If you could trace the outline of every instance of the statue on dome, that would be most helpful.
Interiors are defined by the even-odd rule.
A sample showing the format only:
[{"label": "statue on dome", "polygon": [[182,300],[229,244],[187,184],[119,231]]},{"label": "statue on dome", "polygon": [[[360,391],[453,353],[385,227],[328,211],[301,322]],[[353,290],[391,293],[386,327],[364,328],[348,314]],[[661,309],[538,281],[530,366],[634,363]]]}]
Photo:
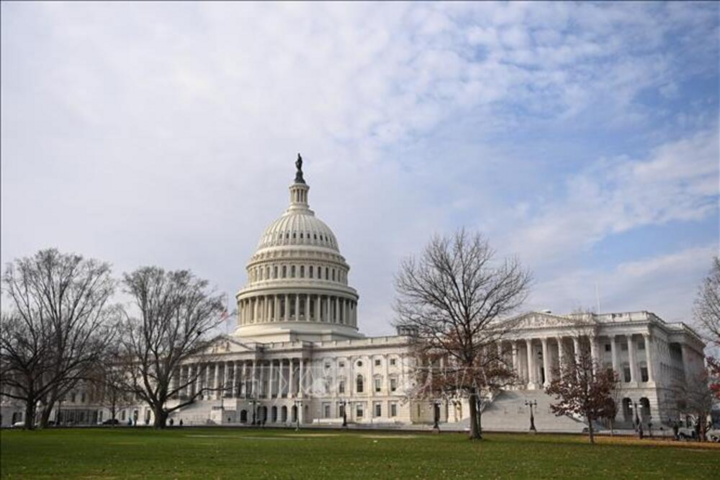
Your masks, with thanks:
[{"label": "statue on dome", "polygon": [[303,176],[302,167],[303,161],[301,156],[298,152],[298,157],[295,163],[297,170],[295,179],[295,183],[305,183],[304,180]]}]

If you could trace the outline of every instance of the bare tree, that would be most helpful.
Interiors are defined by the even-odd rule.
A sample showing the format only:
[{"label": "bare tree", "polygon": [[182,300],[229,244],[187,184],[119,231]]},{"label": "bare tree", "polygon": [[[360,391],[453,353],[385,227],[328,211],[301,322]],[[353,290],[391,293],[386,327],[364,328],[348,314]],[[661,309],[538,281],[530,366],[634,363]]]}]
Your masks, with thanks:
[{"label": "bare tree", "polygon": [[515,324],[507,318],[518,309],[526,298],[532,275],[514,259],[497,260],[495,252],[481,234],[469,234],[460,229],[452,238],[435,236],[418,258],[409,257],[403,261],[395,280],[397,295],[395,310],[397,314],[396,326],[413,334],[417,341],[416,353],[418,367],[422,368],[423,357],[443,356],[448,358],[447,367],[453,369],[443,375],[444,388],[457,388],[457,393],[468,398],[470,418],[470,439],[481,439],[478,405],[482,390],[490,384],[489,379],[500,365],[497,358],[487,353],[501,341]]},{"label": "bare tree", "polygon": [[127,388],[130,372],[128,368],[130,364],[122,355],[118,348],[110,348],[106,354],[100,366],[96,370],[92,378],[92,383],[97,393],[98,403],[108,408],[110,415],[111,425],[115,425],[118,412],[134,404],[134,398]]},{"label": "bare tree", "polygon": [[714,397],[709,380],[708,371],[703,371],[693,375],[688,376],[684,382],[676,384],[671,390],[678,418],[689,417],[695,426],[698,439],[702,441],[706,440],[707,421],[711,414],[714,401]]},{"label": "bare tree", "polygon": [[169,414],[192,403],[203,393],[202,388],[168,408],[168,401],[198,378],[199,373],[182,379],[179,374],[181,364],[191,357],[207,350],[213,341],[208,334],[221,323],[224,310],[224,298],[208,288],[208,282],[197,278],[189,271],[167,271],[156,267],[144,267],[124,276],[125,291],[133,298],[134,312],[127,312],[123,327],[123,355],[129,361],[128,389],[149,405],[154,412],[154,428],[164,428]]},{"label": "bare tree", "polygon": [[71,254],[63,254],[55,249],[49,249],[7,265],[3,278],[3,289],[10,302],[9,312],[2,316],[0,331],[0,362],[2,370],[3,395],[23,401],[26,405],[25,428],[34,428],[37,404],[42,401],[44,408],[40,424],[45,427],[51,411],[58,398],[88,376],[113,336],[112,309],[107,305],[116,285],[111,278],[109,264]]},{"label": "bare tree", "polygon": [[614,418],[617,413],[617,407],[614,397],[614,392],[617,388],[618,377],[616,372],[604,369],[593,361],[590,352],[581,349],[556,377],[545,390],[548,395],[555,396],[558,402],[551,405],[551,409],[557,416],[570,415],[580,415],[587,420],[590,442],[594,444],[594,421],[605,419]]},{"label": "bare tree", "polygon": [[694,308],[694,315],[697,320],[702,326],[708,340],[718,346],[720,346],[720,257],[713,257],[713,264],[708,275],[704,280],[699,289]]}]

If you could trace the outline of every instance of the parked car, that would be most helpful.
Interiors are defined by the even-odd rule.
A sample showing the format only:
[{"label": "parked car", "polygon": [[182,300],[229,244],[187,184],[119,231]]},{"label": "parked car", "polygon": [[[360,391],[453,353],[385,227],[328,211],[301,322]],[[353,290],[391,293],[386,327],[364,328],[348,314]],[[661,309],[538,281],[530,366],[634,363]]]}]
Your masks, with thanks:
[{"label": "parked car", "polygon": [[117,419],[108,419],[104,421],[101,423],[104,425],[119,425],[120,423],[121,422]]},{"label": "parked car", "polygon": [[697,440],[697,433],[694,427],[681,427],[678,431],[678,438],[681,440]]},{"label": "parked car", "polygon": [[716,428],[709,430],[706,434],[707,440],[713,442],[720,443],[720,428]]},{"label": "parked car", "polygon": [[22,421],[20,421],[12,424],[12,428],[23,428],[25,425],[26,424]]}]

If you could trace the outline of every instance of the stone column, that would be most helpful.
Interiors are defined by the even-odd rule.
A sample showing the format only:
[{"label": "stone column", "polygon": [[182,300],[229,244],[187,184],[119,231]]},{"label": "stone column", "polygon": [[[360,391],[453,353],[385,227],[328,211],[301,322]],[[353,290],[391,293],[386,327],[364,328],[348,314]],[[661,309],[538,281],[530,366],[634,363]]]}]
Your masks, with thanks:
[{"label": "stone column", "polygon": [[289,379],[288,394],[288,398],[294,398],[295,393],[294,390],[294,369],[293,358],[289,359]]},{"label": "stone column", "polygon": [[273,398],[273,396],[276,392],[275,388],[274,387],[274,360],[270,360],[269,365],[269,374],[268,383],[268,398]]},{"label": "stone column", "polygon": [[237,391],[238,379],[238,375],[237,362],[233,360],[232,365],[232,392],[231,396],[232,398],[236,398],[238,396]]},{"label": "stone column", "polygon": [[190,396],[192,396],[193,392],[193,384],[192,380],[193,374],[192,365],[189,365],[186,367],[187,371],[187,376],[185,382],[186,383],[185,390],[185,395],[189,397]]},{"label": "stone column", "polygon": [[681,349],[683,366],[683,371],[685,378],[685,383],[689,382],[692,378],[689,359],[690,355],[690,350],[684,342],[680,344]]},{"label": "stone column", "polygon": [[241,373],[242,377],[240,385],[240,395],[244,398],[248,398],[248,391],[247,370],[248,364],[247,366],[247,361],[242,361],[242,371]]},{"label": "stone column", "polygon": [[545,376],[544,386],[549,385],[550,381],[551,374],[550,369],[550,363],[548,343],[547,338],[542,338],[541,340],[542,348],[543,362],[544,378]]},{"label": "stone column", "polygon": [[628,352],[629,358],[631,378],[631,382],[638,382],[636,354],[634,342],[632,340],[632,334],[628,335],[627,336]]},{"label": "stone column", "polygon": [[219,374],[219,363],[215,362],[217,363],[213,363],[214,367],[212,384],[210,387],[213,391],[209,396],[215,397],[217,400],[218,396]]},{"label": "stone column", "polygon": [[386,394],[390,394],[389,367],[389,355],[385,355],[383,356],[384,368],[383,390]]},{"label": "stone column", "polygon": [[648,382],[654,382],[653,362],[654,358],[651,351],[651,337],[649,333],[645,333],[643,336],[645,344],[646,361],[648,373]]},{"label": "stone column", "polygon": [[589,337],[591,351],[592,369],[593,373],[597,375],[597,369],[600,363],[598,352],[597,343],[597,337],[593,335]]},{"label": "stone column", "polygon": [[321,313],[320,304],[321,296],[319,295],[315,295],[315,319],[313,319],[317,322],[320,322],[320,311]]},{"label": "stone column", "polygon": [[251,374],[252,376],[250,384],[251,384],[251,396],[259,399],[259,391],[257,383],[258,376],[257,360],[252,360],[252,369]]},{"label": "stone column", "polygon": [[299,383],[298,389],[299,387],[298,396],[299,398],[303,398],[304,394],[305,373],[304,370],[304,359],[300,357],[299,362],[299,380],[298,385]]},{"label": "stone column", "polygon": [[310,300],[311,296],[310,294],[306,294],[305,301],[305,318],[306,322],[311,320],[310,310]]},{"label": "stone column", "polygon": [[534,357],[532,349],[532,339],[526,339],[527,356],[528,374],[528,388],[533,389],[535,388],[535,366]]},{"label": "stone column", "polygon": [[285,294],[285,306],[284,304],[285,309],[284,314],[285,320],[286,322],[290,320],[290,298],[289,294]]},{"label": "stone column", "polygon": [[573,341],[574,357],[574,361],[576,365],[579,363],[580,351],[580,345],[579,338],[578,336],[574,336],[575,337],[572,337]]},{"label": "stone column", "polygon": [[617,347],[616,335],[611,335],[610,338],[611,346],[612,362],[612,366],[613,370],[617,373],[621,382],[624,381],[621,373],[619,369],[620,368]]},{"label": "stone column", "polygon": [[513,341],[511,342],[512,350],[512,363],[513,369],[518,378],[520,378],[519,366],[518,359],[518,350],[517,341]]},{"label": "stone column", "polygon": [[561,377],[563,373],[565,366],[565,354],[563,341],[563,337],[556,337],[556,341],[558,345],[558,367]]},{"label": "stone column", "polygon": [[300,296],[299,294],[295,294],[295,321],[300,321]]}]

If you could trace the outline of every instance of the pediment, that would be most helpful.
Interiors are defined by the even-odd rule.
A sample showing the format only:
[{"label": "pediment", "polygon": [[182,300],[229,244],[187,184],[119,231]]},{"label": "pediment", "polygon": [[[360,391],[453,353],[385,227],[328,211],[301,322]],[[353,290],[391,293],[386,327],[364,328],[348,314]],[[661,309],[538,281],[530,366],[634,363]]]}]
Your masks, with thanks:
[{"label": "pediment", "polygon": [[580,318],[576,316],[567,316],[555,315],[543,312],[528,312],[516,318],[517,328],[523,329],[526,328],[530,329],[534,328],[557,327],[586,327],[595,325],[594,321],[591,317],[585,318]]},{"label": "pediment", "polygon": [[256,351],[257,347],[257,343],[249,343],[241,341],[231,336],[225,335],[218,335],[212,342],[206,351],[206,353],[212,355],[217,354],[240,353],[251,353]]}]

